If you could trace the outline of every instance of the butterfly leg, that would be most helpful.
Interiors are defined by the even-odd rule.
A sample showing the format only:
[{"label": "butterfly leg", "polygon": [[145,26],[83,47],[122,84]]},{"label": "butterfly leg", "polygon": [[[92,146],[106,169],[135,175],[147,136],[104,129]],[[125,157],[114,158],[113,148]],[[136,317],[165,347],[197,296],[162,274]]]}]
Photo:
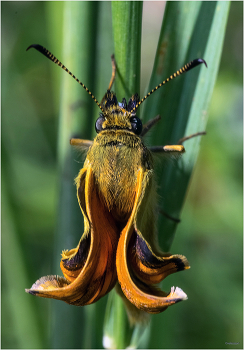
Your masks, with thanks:
[{"label": "butterfly leg", "polygon": [[89,148],[91,145],[92,147],[93,141],[89,140],[84,140],[76,138],[72,138],[71,140],[70,138],[70,144],[73,146],[81,146],[79,147]]},{"label": "butterfly leg", "polygon": [[159,213],[163,215],[170,220],[178,224],[179,222],[180,224],[181,220],[177,218],[175,218],[170,215],[166,212],[164,210],[160,209],[159,212]]},{"label": "butterfly leg", "polygon": [[[114,56],[114,55],[111,56],[112,66],[112,74],[109,85],[107,90],[111,90],[113,84],[115,79],[116,71],[116,62]],[[101,106],[104,101],[106,94],[106,92],[102,99],[100,105],[101,103]]]},{"label": "butterfly leg", "polygon": [[156,117],[150,120],[145,124],[144,123],[143,128],[140,136],[143,137],[157,122],[161,119],[160,115],[157,115]]},{"label": "butterfly leg", "polygon": [[[194,137],[204,135],[207,133],[205,132],[198,132],[182,138],[179,140],[177,145],[158,146],[152,147],[149,149],[154,153],[158,153],[167,154],[175,156],[179,155],[179,156],[185,152],[185,149],[182,143]],[[160,209],[159,213],[163,215],[167,218],[177,223],[181,222],[180,221],[180,219],[175,218],[170,215],[161,209]]]},{"label": "butterfly leg", "polygon": [[182,145],[182,143],[194,137],[199,136],[206,135],[206,134],[205,130],[204,132],[198,132],[182,138],[178,141],[178,145]]},{"label": "butterfly leg", "polygon": [[177,144],[179,145],[172,145],[158,146],[154,146],[149,148],[151,152],[155,153],[159,153],[172,155],[175,156],[183,154],[185,151],[185,149],[183,145]]}]

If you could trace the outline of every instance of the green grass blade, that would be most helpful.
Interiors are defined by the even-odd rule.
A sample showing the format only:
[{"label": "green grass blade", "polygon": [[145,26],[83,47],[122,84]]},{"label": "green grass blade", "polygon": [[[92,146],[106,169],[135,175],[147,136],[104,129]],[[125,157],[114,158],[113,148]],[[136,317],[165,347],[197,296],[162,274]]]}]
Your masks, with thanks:
[{"label": "green grass blade", "polygon": [[[61,71],[59,67],[62,78],[58,147],[58,158],[60,178],[60,194],[58,210],[58,215],[57,232],[55,240],[55,271],[59,272],[60,255],[63,249],[71,249],[76,246],[83,232],[83,217],[80,211],[76,196],[76,189],[74,185],[74,180],[82,166],[82,157],[73,150],[69,143],[70,138],[75,136],[86,139],[91,138],[93,123],[93,111],[96,106],[90,97],[80,85],[66,73]],[[63,55],[59,58],[66,67],[70,70],[92,91],[94,91],[96,46],[96,26],[93,24],[98,22],[95,19],[97,15],[97,4],[93,2],[65,2],[63,9],[64,13],[63,26]],[[89,323],[85,323],[85,312],[84,308],[76,308],[59,301],[52,301],[52,307],[53,325],[51,335],[52,343],[52,347],[57,348],[79,348],[84,341],[87,333],[85,327],[89,327]],[[86,32],[82,28],[87,28]],[[53,69],[59,68],[53,66]]]},{"label": "green grass blade", "polygon": [[[112,16],[114,40],[114,51],[117,67],[117,76],[115,82],[115,89],[118,100],[121,101],[123,97],[130,98],[134,93],[139,92],[140,84],[140,63],[141,41],[142,7],[142,2],[114,1],[112,4]],[[123,348],[130,346],[131,336],[135,344],[138,339],[133,338],[133,332],[135,332],[138,327],[131,328],[128,322],[127,315],[122,301],[118,295],[113,291],[111,294],[109,303],[107,306],[104,328],[104,346],[109,346],[108,342],[116,348]]]},{"label": "green grass blade", "polygon": [[140,62],[141,34],[142,12],[142,2],[126,1],[112,1],[112,17],[114,40],[114,52],[117,65],[117,75],[115,83],[115,88],[118,100],[121,101],[123,97],[129,98],[134,94],[139,91],[140,85]]},{"label": "green grass blade", "polygon": [[[144,120],[150,119],[161,112],[164,117],[163,129],[158,127],[152,134],[153,141],[158,144],[177,143],[179,138],[192,133],[204,130],[206,123],[206,113],[212,93],[220,58],[229,6],[229,3],[206,2],[168,2],[166,9],[155,62],[154,70],[148,91],[189,61],[195,58],[203,58],[212,65],[208,72],[205,67],[198,68],[175,81],[162,88],[161,93],[157,92],[154,97],[150,97],[150,102],[146,102],[143,111]],[[188,141],[187,149],[189,156],[181,159],[176,163],[166,163],[160,176],[160,183],[164,185],[161,196],[164,200],[164,210],[174,217],[178,218],[182,207],[189,180],[198,152],[200,137]],[[165,233],[159,238],[163,248],[167,251],[171,245],[177,224],[161,216],[159,223],[160,231]],[[122,37],[120,32],[118,43],[122,57],[121,62],[126,62],[122,42]],[[119,11],[124,11],[124,8],[119,8],[115,18],[125,17],[126,13],[120,16]],[[122,30],[120,22],[116,23],[117,27],[114,32]],[[126,94],[122,76],[122,83],[119,87]],[[123,67],[130,67],[127,61]],[[114,318],[114,328],[116,323],[116,318]],[[153,110],[158,113],[152,115]],[[219,37],[215,38],[218,31]],[[116,306],[114,306],[115,313],[116,315]],[[210,59],[211,54],[214,60]]]},{"label": "green grass blade", "polygon": [[[172,1],[166,3],[164,15],[159,39],[156,53],[154,65],[149,85],[145,94],[156,86],[178,69],[182,67],[187,61],[186,56],[196,24],[201,5],[201,1]],[[153,131],[153,136],[149,139],[151,144],[156,145],[158,141],[162,144],[169,142],[168,138],[174,126],[174,115],[177,109],[178,94],[179,86],[182,82],[182,77],[176,79],[163,87],[155,93],[142,105],[143,115],[142,117],[144,122],[149,120],[160,113],[162,118],[160,122],[160,128],[156,127]],[[155,135],[157,138],[155,141]]]},{"label": "green grass blade", "polygon": [[[2,322],[8,322],[8,317],[13,321],[9,323],[13,328],[8,330],[12,336],[11,341],[15,341],[16,348],[43,348],[45,341],[41,336],[40,321],[37,316],[38,312],[34,305],[34,300],[28,297],[28,294],[25,293],[25,288],[29,286],[30,282],[27,276],[26,261],[15,224],[14,216],[9,203],[6,187],[6,181],[5,182],[2,177],[2,189],[1,193],[2,197],[2,233],[2,283],[4,280],[4,287],[2,290],[2,312],[7,315],[7,319],[2,317]],[[8,347],[8,344],[2,342],[1,347]]]},{"label": "green grass blade", "polygon": [[[176,6],[182,13],[180,17],[191,29],[190,34],[191,40],[185,41],[185,31],[181,32],[181,25],[173,30],[177,32],[175,46],[177,50],[178,42],[185,43],[187,49],[181,51],[183,62],[172,68],[167,55],[160,58],[160,50],[158,50],[155,62],[153,81],[160,79],[156,75],[165,61],[167,68],[163,73],[163,80],[186,63],[195,58],[204,58],[208,64],[208,70],[204,66],[196,68],[163,87],[155,95],[144,109],[144,114],[148,119],[149,111],[156,109],[163,118],[161,125],[152,132],[151,138],[158,144],[176,144],[181,137],[200,131],[204,131],[207,120],[207,111],[212,93],[219,65],[229,7],[229,2],[204,2],[200,3],[190,2],[176,4],[169,1],[166,11],[159,46],[164,46],[168,39],[168,22],[174,23]],[[192,170],[197,157],[201,138],[197,137],[185,143],[186,153],[178,162],[166,162],[159,176],[161,188],[160,193],[162,200],[160,204],[162,209],[173,217],[179,218]],[[159,236],[160,244],[166,252],[172,243],[177,223],[160,215],[159,222],[160,232],[164,232]],[[194,10],[190,17],[184,6],[193,6]],[[167,71],[170,65],[171,72]]]},{"label": "green grass blade", "polygon": [[119,348],[139,348],[147,348],[148,343],[150,334],[150,324],[139,324],[133,327],[129,325],[127,316],[122,299],[118,296],[114,289],[109,295],[106,310],[104,322],[104,327],[103,346],[110,349]]}]

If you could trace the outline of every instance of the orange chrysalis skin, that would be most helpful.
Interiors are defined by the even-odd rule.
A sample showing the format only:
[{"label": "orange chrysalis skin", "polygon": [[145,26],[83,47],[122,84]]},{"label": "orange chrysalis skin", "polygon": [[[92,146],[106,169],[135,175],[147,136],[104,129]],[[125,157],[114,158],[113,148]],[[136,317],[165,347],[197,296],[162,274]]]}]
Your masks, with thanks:
[{"label": "orange chrysalis skin", "polygon": [[[27,292],[37,296],[62,300],[69,304],[82,306],[96,302],[114,287],[124,301],[131,321],[136,322],[143,321],[145,312],[154,314],[164,311],[167,307],[187,298],[186,294],[179,288],[172,287],[170,293],[162,292],[156,285],[170,274],[189,268],[189,263],[184,256],[161,252],[157,243],[155,200],[156,196],[156,186],[154,182],[153,161],[152,153],[147,149],[143,143],[142,138],[151,127],[158,121],[159,117],[155,118],[142,127],[140,119],[136,117],[136,110],[152,93],[165,84],[176,77],[203,63],[207,66],[203,59],[196,59],[187,64],[153,89],[141,101],[136,94],[126,103],[125,99],[119,104],[115,95],[110,91],[115,77],[115,61],[112,57],[113,72],[108,91],[100,104],[86,86],[75,77],[55,56],[42,46],[37,44],[29,46],[27,50],[33,47],[67,72],[83,87],[96,103],[102,112],[96,123],[96,130],[98,134],[93,142],[88,140],[72,139],[70,144],[88,149],[85,162],[76,179],[77,197],[84,219],[84,232],[77,247],[68,251],[63,251],[60,266],[64,277],[53,275],[39,278]],[[151,147],[152,152],[167,153],[174,155],[182,154],[185,150],[182,144],[175,145]],[[203,133],[198,133],[181,139],[179,143]]]}]

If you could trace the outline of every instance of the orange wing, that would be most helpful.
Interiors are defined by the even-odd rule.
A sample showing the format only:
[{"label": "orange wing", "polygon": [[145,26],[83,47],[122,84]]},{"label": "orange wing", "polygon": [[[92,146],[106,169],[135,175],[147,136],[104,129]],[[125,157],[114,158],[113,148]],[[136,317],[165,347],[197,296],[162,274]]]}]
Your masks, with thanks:
[{"label": "orange wing", "polygon": [[79,202],[84,218],[84,223],[85,229],[77,248],[62,253],[61,268],[65,277],[53,276],[49,276],[43,277],[33,284],[33,286],[26,292],[42,297],[58,299],[70,304],[82,306],[93,303],[110,291],[114,286],[117,280],[116,267],[115,268],[116,251],[118,240],[118,235],[116,226],[113,219],[100,200],[97,191],[91,167],[88,167],[81,170],[77,179],[77,194]]},{"label": "orange wing", "polygon": [[151,285],[159,282],[171,273],[189,268],[186,258],[180,255],[174,255],[166,254],[159,257],[154,254],[150,246],[143,237],[137,226],[137,222],[140,212],[144,205],[143,201],[147,199],[145,192],[149,184],[147,172],[140,169],[138,172],[138,177],[136,195],[133,210],[127,224],[121,233],[117,249],[116,263],[118,278],[122,290],[127,299],[135,306],[140,309],[149,313],[158,313],[163,311],[169,306],[187,298],[186,294],[179,288],[172,287],[170,294],[168,294]]}]

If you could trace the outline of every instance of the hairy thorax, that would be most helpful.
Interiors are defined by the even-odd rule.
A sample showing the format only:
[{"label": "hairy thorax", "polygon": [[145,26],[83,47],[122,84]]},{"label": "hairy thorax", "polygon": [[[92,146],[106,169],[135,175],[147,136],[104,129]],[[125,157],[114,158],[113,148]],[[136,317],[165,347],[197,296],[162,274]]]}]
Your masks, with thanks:
[{"label": "hairy thorax", "polygon": [[132,209],[136,191],[138,170],[142,167],[145,171],[152,168],[152,161],[150,153],[145,147],[139,137],[128,131],[122,130],[106,130],[97,135],[92,146],[89,150],[87,156],[87,160],[91,165],[95,178],[100,197],[108,209],[116,219],[122,222],[130,215]]}]

